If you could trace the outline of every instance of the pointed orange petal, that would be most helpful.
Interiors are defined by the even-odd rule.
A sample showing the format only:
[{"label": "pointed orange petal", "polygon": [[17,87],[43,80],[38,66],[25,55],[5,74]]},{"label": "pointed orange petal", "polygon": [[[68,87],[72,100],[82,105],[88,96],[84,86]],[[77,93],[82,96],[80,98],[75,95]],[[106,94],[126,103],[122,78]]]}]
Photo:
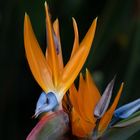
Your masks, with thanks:
[{"label": "pointed orange petal", "polygon": [[86,97],[84,98],[84,102],[88,101],[87,104],[84,104],[84,110],[86,111],[86,115],[89,119],[90,121],[95,123],[96,119],[94,117],[94,113],[93,115],[94,109],[95,107],[100,98],[100,94],[96,86],[93,81],[89,71],[88,70],[87,68],[86,70],[86,80],[87,88]]},{"label": "pointed orange petal", "polygon": [[95,31],[96,30],[97,18],[95,18],[92,23],[91,27],[90,28],[86,34],[84,38],[80,44],[80,47],[84,46],[88,49],[86,50],[89,51],[91,47],[93,39],[94,39]]},{"label": "pointed orange petal", "polygon": [[104,114],[100,121],[98,129],[99,133],[101,134],[105,131],[109,124],[111,120],[116,107],[119,101],[122,91],[124,83],[122,83],[117,95],[112,105],[108,111]]},{"label": "pointed orange petal", "polygon": [[89,136],[93,133],[92,132],[95,127],[96,126],[91,123],[86,121],[82,118],[80,116],[75,110],[72,110],[71,118],[72,122],[71,121],[72,125],[72,131],[73,135],[77,136],[78,137],[82,137],[80,138],[84,137],[84,138]]},{"label": "pointed orange petal", "polygon": [[78,106],[79,108],[79,112],[78,112],[81,117],[86,120],[85,116],[87,115],[85,115],[86,113],[83,109],[84,104],[87,104],[87,100],[86,102],[83,102],[83,101],[86,96],[86,91],[87,93],[86,89],[85,85],[86,87],[85,82],[86,81],[84,81],[82,73],[80,73],[79,83],[79,87],[77,96],[76,100],[77,99]]},{"label": "pointed orange petal", "polygon": [[87,97],[91,98],[89,97],[94,97],[94,105],[95,103],[96,105],[99,100],[101,96],[99,91],[98,90],[98,89],[94,82],[90,73],[88,69],[86,69],[86,80],[88,91],[91,91],[86,94],[90,95]]},{"label": "pointed orange petal", "polygon": [[71,56],[72,57],[78,49],[79,47],[79,37],[77,24],[74,18],[72,18],[73,22],[74,34],[75,36],[74,43],[72,51]]},{"label": "pointed orange petal", "polygon": [[[58,19],[55,20],[53,24],[53,29],[54,29],[55,34],[58,41],[57,43],[58,43],[58,46],[57,46],[58,47],[58,50],[59,52],[57,56],[58,56],[58,63],[59,63],[59,71],[61,75],[61,72],[62,72],[64,66],[63,65],[62,49],[61,49],[60,33],[59,33],[59,22]],[[57,45],[57,44],[56,45]]]},{"label": "pointed orange petal", "polygon": [[[60,85],[58,89],[59,94],[60,92],[60,96],[64,97],[63,96],[70,87],[74,81],[78,74],[80,70],[77,68],[82,67],[82,63],[81,62],[83,58],[82,55],[84,52],[85,48],[83,48],[81,47],[72,58],[73,61],[69,61],[67,65],[65,67],[62,74],[62,79]],[[66,75],[69,73],[69,76]],[[80,58],[80,62],[79,60]]]},{"label": "pointed orange petal", "polygon": [[78,95],[77,90],[74,84],[75,83],[73,83],[70,88],[69,91],[69,95],[71,103],[74,109],[79,113],[80,112],[77,100]]},{"label": "pointed orange petal", "polygon": [[71,113],[71,122],[72,130],[72,134],[79,137],[84,137],[85,135],[85,133],[81,125],[81,122],[79,114],[73,109]]},{"label": "pointed orange petal", "polygon": [[24,40],[26,55],[30,68],[34,77],[43,90],[47,93],[49,89],[52,89],[53,87],[53,85],[49,68],[46,63],[45,57],[44,57],[42,52],[37,41],[32,28],[30,20],[27,14],[25,14],[24,25]]},{"label": "pointed orange petal", "polygon": [[58,66],[58,60],[56,52],[56,47],[54,41],[53,30],[49,15],[48,11],[48,7],[46,2],[45,2],[46,18],[46,22],[47,38],[47,42],[48,46],[47,51],[47,55],[49,55],[49,59],[48,61],[52,62],[49,64],[51,64],[53,80],[55,86],[57,86],[58,82],[59,71]]},{"label": "pointed orange petal", "polygon": [[69,61],[65,67],[63,72],[62,79],[62,80],[65,84],[65,86],[61,84],[60,92],[64,94],[68,89],[75,79],[80,71],[85,62],[86,59],[89,53],[91,47],[92,41],[94,37],[96,27],[96,23],[97,19],[95,19],[92,24],[86,35],[83,40],[81,44],[80,45],[79,49],[77,51]]}]

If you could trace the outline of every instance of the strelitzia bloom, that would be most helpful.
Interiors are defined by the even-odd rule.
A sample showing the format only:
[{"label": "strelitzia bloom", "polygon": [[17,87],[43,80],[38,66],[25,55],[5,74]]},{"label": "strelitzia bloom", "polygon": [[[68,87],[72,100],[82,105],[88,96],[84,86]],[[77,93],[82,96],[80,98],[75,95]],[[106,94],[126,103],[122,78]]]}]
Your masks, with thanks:
[{"label": "strelitzia bloom", "polygon": [[64,95],[76,78],[82,67],[89,53],[91,47],[95,32],[97,19],[94,20],[92,24],[84,38],[80,44],[79,43],[78,29],[77,26],[75,19],[73,17],[73,24],[75,37],[72,51],[71,56],[69,60],[65,66],[64,67],[61,48],[61,44],[59,32],[59,23],[57,18],[52,25],[51,22],[49,15],[47,3],[45,3],[46,19],[46,23],[47,43],[47,47],[45,57],[41,50],[32,28],[29,16],[25,13],[24,26],[24,40],[26,55],[30,68],[35,79],[38,83],[42,89],[43,91],[37,103],[35,114],[36,118],[40,113],[45,112],[51,111],[54,109],[59,105],[61,105],[61,101]]},{"label": "strelitzia bloom", "polygon": [[[74,85],[74,83],[71,87],[69,91],[69,98],[72,105],[72,108],[69,114],[71,114],[69,116],[71,123],[72,130],[72,134],[78,137],[84,137],[82,138],[89,137],[94,137],[95,134],[97,138],[97,135],[100,136],[104,133],[108,126],[111,120],[114,113],[115,109],[117,105],[122,92],[123,87],[123,83],[122,83],[117,95],[109,110],[108,107],[111,97],[114,84],[115,78],[108,84],[102,96],[100,94],[94,82],[93,81],[91,76],[88,70],[86,70],[86,72],[85,81],[84,79],[82,75],[83,74],[80,74],[79,87],[77,92],[77,90]],[[65,103],[64,101],[64,106],[66,106]]]},{"label": "strelitzia bloom", "polygon": [[[115,76],[113,79],[107,86],[105,90],[101,96],[91,76],[90,72],[86,69],[85,80],[81,72],[79,80],[79,86],[78,91],[75,86],[74,82],[84,63],[89,53],[91,47],[95,32],[97,19],[95,19],[81,43],[79,45],[79,38],[77,25],[75,20],[73,17],[73,24],[75,37],[72,51],[71,56],[68,62],[64,67],[63,60],[61,48],[61,44],[59,32],[59,23],[57,18],[52,25],[49,15],[47,3],[45,3],[46,17],[47,46],[45,57],[40,48],[37,40],[33,31],[29,17],[26,13],[25,15],[24,26],[24,35],[25,49],[28,62],[33,75],[35,79],[41,87],[43,91],[40,96],[37,103],[35,113],[35,117],[44,112],[52,112],[50,113],[45,113],[38,123],[25,140],[60,140],[71,139],[69,133],[79,138],[86,139],[88,138],[93,139],[97,139],[101,137],[108,139],[107,131],[110,135],[115,127],[122,128],[133,124],[140,121],[140,111],[138,111],[140,108],[140,98],[115,110],[122,92],[123,88],[123,82],[110,108],[109,105],[111,98],[115,80]],[[69,137],[64,137],[66,133]],[[65,94],[68,89],[70,90]]]},{"label": "strelitzia bloom", "polygon": [[[86,70],[85,80],[82,74],[80,74],[79,82],[79,86],[78,91],[73,83],[70,88],[69,93],[66,94],[63,99],[63,110],[56,111],[51,114],[45,114],[39,122],[31,132],[27,138],[27,140],[44,140],[49,139],[58,140],[70,140],[76,138],[70,135],[72,131],[72,135],[77,136],[77,139],[84,139],[95,140],[101,137],[103,139],[111,139],[117,135],[118,137],[123,135],[124,131],[126,131],[125,128],[128,129],[134,126],[134,132],[139,130],[139,125],[134,125],[135,123],[140,121],[140,111],[138,111],[140,107],[140,98],[132,102],[120,107],[115,110],[122,92],[123,86],[123,82],[121,85],[116,97],[115,97],[114,101],[109,109],[108,108],[112,93],[115,80],[115,76],[113,79],[107,86],[105,90],[101,96],[91,76],[90,71]],[[117,127],[119,129],[113,129]]]}]

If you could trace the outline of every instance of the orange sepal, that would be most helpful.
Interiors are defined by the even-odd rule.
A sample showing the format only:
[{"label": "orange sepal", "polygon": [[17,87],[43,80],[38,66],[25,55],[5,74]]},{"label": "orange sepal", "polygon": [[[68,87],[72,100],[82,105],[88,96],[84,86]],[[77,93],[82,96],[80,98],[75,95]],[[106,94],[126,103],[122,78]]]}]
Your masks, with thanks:
[{"label": "orange sepal", "polygon": [[79,83],[79,87],[77,97],[76,97],[79,109],[79,112],[78,112],[81,117],[86,120],[86,115],[85,114],[87,113],[86,110],[83,109],[84,105],[89,103],[87,102],[86,97],[87,95],[86,94],[87,90],[86,92],[87,88],[86,90],[86,84],[83,78],[83,76],[81,72],[80,74]]},{"label": "orange sepal", "polygon": [[30,20],[29,16],[26,14],[25,13],[24,26],[24,40],[26,55],[30,68],[35,79],[43,90],[47,93],[50,89],[53,89],[53,85],[52,80],[50,69],[47,65],[46,61],[41,49],[40,48],[37,40],[34,34]]},{"label": "orange sepal", "polygon": [[52,72],[52,76],[55,87],[56,86],[58,85],[59,70],[58,67],[58,59],[56,51],[56,47],[54,42],[53,29],[50,18],[48,10],[48,7],[46,1],[45,3],[46,19],[46,23],[47,39],[47,45],[48,45],[46,57],[47,55],[48,59]]},{"label": "orange sepal", "polygon": [[84,106],[83,111],[84,109],[86,113],[86,117],[90,119],[89,120],[93,123],[97,122],[96,121],[95,117],[94,119],[94,113],[93,115],[94,109],[95,107],[100,98],[101,97],[99,92],[94,82],[93,81],[89,71],[88,70],[87,68],[86,70],[86,77],[87,91],[85,97],[83,101],[84,102],[86,103],[87,101],[87,104],[84,104]]},{"label": "orange sepal", "polygon": [[[76,68],[80,66],[78,65],[82,65],[81,64],[82,59],[81,61],[82,54],[84,53],[85,48],[80,48],[78,52],[76,52],[76,53],[68,63],[65,67],[61,76],[62,77],[60,85],[58,89],[59,93],[62,94],[66,93],[66,92],[70,87],[71,85],[74,81],[78,74],[81,69]],[[69,74],[69,76],[66,75]],[[80,62],[79,60],[80,58]]]},{"label": "orange sepal", "polygon": [[79,113],[80,112],[79,107],[77,100],[77,97],[78,93],[76,88],[74,84],[75,83],[73,83],[70,88],[69,91],[70,103],[71,101],[72,107],[74,107],[75,110]]},{"label": "orange sepal", "polygon": [[[73,82],[77,76],[82,67],[83,66],[88,55],[91,47],[95,32],[97,19],[95,19],[92,24],[84,38],[80,45],[79,49],[75,52],[75,54],[71,57],[69,61],[66,65],[63,71],[62,78],[62,83],[59,89],[61,93],[65,93]],[[65,86],[62,84],[65,83]]]},{"label": "orange sepal", "polygon": [[87,137],[91,135],[93,130],[95,126],[96,125],[94,125],[91,123],[86,121],[81,117],[80,116],[75,110],[72,110],[71,114],[72,120],[71,119],[72,123],[72,131],[73,135],[74,135],[81,138],[83,137],[83,138]]},{"label": "orange sepal", "polygon": [[73,23],[74,33],[75,37],[72,51],[71,56],[72,57],[78,49],[79,47],[79,37],[77,24],[75,19],[73,18],[72,17]]}]

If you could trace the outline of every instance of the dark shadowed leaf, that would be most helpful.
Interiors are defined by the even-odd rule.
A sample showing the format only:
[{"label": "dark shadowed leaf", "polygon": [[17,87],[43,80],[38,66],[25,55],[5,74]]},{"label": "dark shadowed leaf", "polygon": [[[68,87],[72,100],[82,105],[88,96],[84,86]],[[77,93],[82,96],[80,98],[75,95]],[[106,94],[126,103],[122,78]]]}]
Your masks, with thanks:
[{"label": "dark shadowed leaf", "polygon": [[127,139],[138,131],[140,130],[140,121],[138,121],[138,122],[133,124],[126,127],[118,128],[112,128],[107,131],[101,139],[102,140],[127,140]]}]

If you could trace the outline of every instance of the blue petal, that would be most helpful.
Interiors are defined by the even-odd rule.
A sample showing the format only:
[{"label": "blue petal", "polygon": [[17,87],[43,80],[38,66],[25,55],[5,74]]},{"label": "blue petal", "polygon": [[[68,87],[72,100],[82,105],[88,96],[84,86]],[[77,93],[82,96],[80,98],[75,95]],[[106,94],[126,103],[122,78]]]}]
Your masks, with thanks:
[{"label": "blue petal", "polygon": [[43,92],[41,93],[36,105],[36,109],[39,109],[42,105],[46,103],[47,97],[45,92]]},{"label": "blue petal", "polygon": [[43,92],[42,92],[38,100],[36,107],[35,113],[35,117],[36,117],[40,114],[46,112],[48,112],[53,110],[58,106],[58,102],[56,97],[54,93],[52,92],[47,93],[47,94]]},{"label": "blue petal", "polygon": [[118,118],[122,119],[127,118],[135,112],[140,109],[140,98],[136,100],[121,107],[116,110],[114,114],[116,118]]},{"label": "blue petal", "polygon": [[102,96],[96,106],[94,111],[94,115],[98,118],[101,118],[103,116],[107,109],[109,105],[112,94],[112,91],[114,86],[115,80],[115,75],[113,79],[109,84],[108,84]]}]

